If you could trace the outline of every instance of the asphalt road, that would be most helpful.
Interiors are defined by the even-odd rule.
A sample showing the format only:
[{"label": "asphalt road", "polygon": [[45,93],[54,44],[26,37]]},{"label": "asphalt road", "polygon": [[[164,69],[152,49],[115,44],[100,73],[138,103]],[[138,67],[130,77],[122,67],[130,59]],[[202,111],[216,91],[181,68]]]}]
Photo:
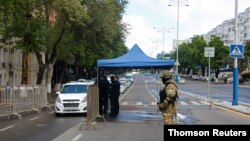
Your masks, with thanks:
[{"label": "asphalt road", "polygon": [[[183,85],[179,85],[179,89],[196,94],[198,94],[204,96],[210,97],[224,101],[232,102],[233,100],[233,85],[231,84],[211,84],[211,95],[209,95],[208,88],[208,82],[201,81],[189,80],[187,79],[185,84]],[[250,87],[244,87],[239,85],[238,90],[238,100],[240,104],[250,105],[250,97],[249,90],[250,92]]]},{"label": "asphalt road", "polygon": [[55,117],[54,112],[55,111],[51,110],[48,109],[40,113],[38,116],[36,113],[31,113],[31,115],[25,115],[24,114],[23,119],[11,119],[9,120],[5,118],[1,118],[0,123],[0,137],[1,141],[49,141],[53,139],[61,134],[71,127],[76,125],[84,121],[86,116],[82,115],[67,115],[60,117]]},{"label": "asphalt road", "polygon": [[[249,116],[244,115],[230,110],[215,106],[211,108],[209,103],[198,99],[194,99],[189,97],[185,95],[179,95],[178,105],[178,109],[179,119],[181,119],[182,124],[188,124],[188,125],[192,124],[196,125],[197,124],[250,124]],[[195,94],[209,97],[208,90],[208,83],[201,81],[192,81],[187,80],[185,84],[179,84],[178,86],[181,90],[190,92]],[[211,97],[218,99],[222,101],[232,101],[232,84],[211,84]],[[163,86],[160,81],[151,76],[145,76],[144,78],[148,91],[154,96],[157,101],[158,97],[158,92]],[[239,100],[241,104],[249,105],[250,96],[249,93],[250,88],[243,87],[239,87]]]}]

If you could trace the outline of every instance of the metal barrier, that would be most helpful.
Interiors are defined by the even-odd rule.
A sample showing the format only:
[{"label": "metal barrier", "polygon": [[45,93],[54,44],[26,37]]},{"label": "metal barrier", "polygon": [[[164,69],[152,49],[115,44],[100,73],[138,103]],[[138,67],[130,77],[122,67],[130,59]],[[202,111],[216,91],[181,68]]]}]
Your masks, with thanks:
[{"label": "metal barrier", "polygon": [[47,91],[47,87],[44,85],[35,85],[37,86],[33,86],[34,96],[34,106],[33,110],[37,110],[38,112],[42,111],[40,109],[44,107],[50,107],[48,106]]},{"label": "metal barrier", "polygon": [[[10,88],[11,91],[10,91],[12,107],[12,112],[10,116],[15,116],[15,115],[19,117],[19,118],[23,118],[22,117],[19,113],[26,111],[29,111],[33,109],[33,94],[32,87],[28,86],[14,86]],[[7,86],[6,88],[8,88]]]},{"label": "metal barrier", "polygon": [[99,112],[99,92],[98,85],[94,84],[92,84],[88,86],[87,99],[87,116],[86,123],[84,123],[80,126],[79,130],[81,130],[82,126],[88,126],[85,129],[92,125],[92,126],[96,127],[94,126],[95,122],[92,122],[98,117],[100,117]]},{"label": "metal barrier", "polygon": [[6,90],[5,86],[0,86],[0,117],[2,116],[6,116],[11,114],[11,106],[12,108],[11,104],[10,95],[7,95],[7,88]]},{"label": "metal barrier", "polygon": [[18,116],[19,119],[23,118],[22,117],[20,113],[29,111],[37,111],[39,115],[41,107],[46,107],[47,105],[47,94],[45,86],[40,85],[38,86],[30,86],[22,85],[20,86],[0,86],[0,117],[7,116],[8,116],[9,119],[11,116]]}]

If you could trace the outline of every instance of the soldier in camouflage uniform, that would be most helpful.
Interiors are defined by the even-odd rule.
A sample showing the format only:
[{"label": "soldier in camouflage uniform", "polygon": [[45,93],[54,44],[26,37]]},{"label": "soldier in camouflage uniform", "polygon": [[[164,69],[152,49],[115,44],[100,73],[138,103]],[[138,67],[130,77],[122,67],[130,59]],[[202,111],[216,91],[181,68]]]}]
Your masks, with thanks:
[{"label": "soldier in camouflage uniform", "polygon": [[176,115],[176,100],[178,97],[177,90],[178,92],[177,86],[173,79],[172,78],[173,74],[172,73],[168,71],[165,71],[161,73],[160,76],[164,85],[165,85],[163,89],[163,90],[160,91],[160,98],[159,109],[162,113],[163,118],[164,122],[164,124],[169,125],[175,124],[174,123],[174,118]]}]

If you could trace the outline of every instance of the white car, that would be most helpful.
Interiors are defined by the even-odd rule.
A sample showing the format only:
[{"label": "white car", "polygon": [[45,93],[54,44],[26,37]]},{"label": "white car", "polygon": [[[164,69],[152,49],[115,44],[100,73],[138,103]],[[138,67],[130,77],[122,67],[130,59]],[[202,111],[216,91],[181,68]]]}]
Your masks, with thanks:
[{"label": "white car", "polygon": [[60,114],[71,113],[87,113],[87,93],[88,85],[92,83],[86,82],[79,82],[75,81],[77,82],[72,82],[64,84],[59,92],[56,92],[57,96],[58,94],[57,98],[55,102],[55,112],[56,116],[59,116]]},{"label": "white car", "polygon": [[181,84],[185,84],[185,79],[179,76],[178,78],[178,82]]},{"label": "white car", "polygon": [[179,83],[181,84],[185,84],[185,79],[184,78],[180,78]]}]

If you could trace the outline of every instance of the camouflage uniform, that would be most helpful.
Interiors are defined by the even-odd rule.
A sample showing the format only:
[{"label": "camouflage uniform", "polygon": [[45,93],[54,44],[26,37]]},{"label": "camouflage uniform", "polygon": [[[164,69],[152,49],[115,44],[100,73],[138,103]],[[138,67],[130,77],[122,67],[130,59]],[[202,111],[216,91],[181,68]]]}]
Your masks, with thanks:
[{"label": "camouflage uniform", "polygon": [[164,122],[164,124],[169,125],[175,124],[174,123],[174,116],[176,116],[176,105],[177,107],[176,98],[178,97],[177,94],[177,88],[176,84],[172,79],[172,73],[167,71],[165,71],[161,73],[160,77],[161,77],[163,82],[165,85],[164,90],[166,95],[164,100],[160,103],[159,104],[159,108],[162,113],[163,118]]}]

